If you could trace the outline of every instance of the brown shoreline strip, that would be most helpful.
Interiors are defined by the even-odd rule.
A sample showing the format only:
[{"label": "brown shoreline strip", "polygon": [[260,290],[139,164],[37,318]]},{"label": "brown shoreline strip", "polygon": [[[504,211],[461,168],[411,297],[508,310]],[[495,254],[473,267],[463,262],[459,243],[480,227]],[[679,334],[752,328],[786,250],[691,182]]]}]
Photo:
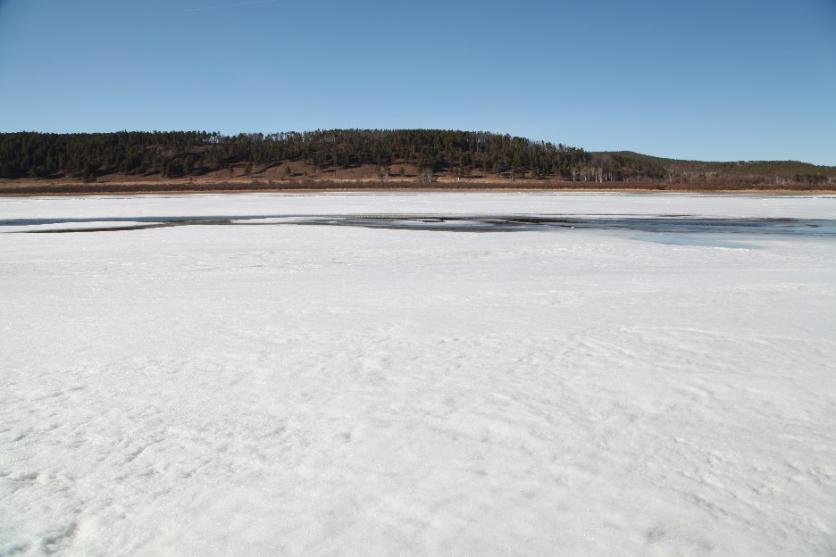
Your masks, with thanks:
[{"label": "brown shoreline strip", "polygon": [[489,182],[468,182],[419,184],[414,182],[327,182],[312,181],[275,184],[256,182],[184,183],[172,182],[150,183],[101,183],[45,184],[30,183],[19,185],[12,183],[0,184],[0,196],[132,194],[176,193],[299,192],[447,192],[480,191],[645,192],[712,193],[749,193],[794,194],[805,193],[836,194],[836,186],[828,187],[800,185],[787,186],[767,185],[676,184],[645,182],[613,182],[597,184],[570,182],[525,182],[521,183]]}]

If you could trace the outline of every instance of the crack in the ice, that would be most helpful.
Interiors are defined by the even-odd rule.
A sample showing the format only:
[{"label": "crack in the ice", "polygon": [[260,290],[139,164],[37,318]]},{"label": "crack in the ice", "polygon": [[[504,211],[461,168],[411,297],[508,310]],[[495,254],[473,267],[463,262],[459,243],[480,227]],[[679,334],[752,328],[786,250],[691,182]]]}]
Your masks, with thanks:
[{"label": "crack in the ice", "polygon": [[[698,217],[691,215],[646,215],[642,216],[617,214],[607,215],[590,214],[584,215],[512,215],[374,214],[312,215],[177,216],[161,217],[115,217],[0,220],[0,227],[58,225],[64,224],[69,226],[59,228],[15,230],[6,233],[21,234],[45,234],[109,232],[202,225],[219,226],[276,226],[281,225],[340,226],[398,230],[413,230],[459,232],[502,232],[585,229],[594,230],[622,230],[653,233],[698,233],[780,235],[826,237],[836,236],[836,220],[824,219]],[[97,226],[83,227],[70,226],[95,222]]]}]

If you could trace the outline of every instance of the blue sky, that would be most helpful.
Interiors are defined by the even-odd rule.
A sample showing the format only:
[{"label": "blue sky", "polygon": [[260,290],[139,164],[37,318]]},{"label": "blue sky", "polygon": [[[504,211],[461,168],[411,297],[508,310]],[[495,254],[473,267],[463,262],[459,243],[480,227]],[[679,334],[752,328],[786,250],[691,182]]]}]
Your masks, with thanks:
[{"label": "blue sky", "polygon": [[0,0],[0,130],[81,131],[204,129],[226,132],[302,130],[337,127],[430,127],[496,131],[595,149],[626,149],[675,158],[720,160],[795,159],[836,166],[836,0],[653,0],[451,1],[85,0]]}]

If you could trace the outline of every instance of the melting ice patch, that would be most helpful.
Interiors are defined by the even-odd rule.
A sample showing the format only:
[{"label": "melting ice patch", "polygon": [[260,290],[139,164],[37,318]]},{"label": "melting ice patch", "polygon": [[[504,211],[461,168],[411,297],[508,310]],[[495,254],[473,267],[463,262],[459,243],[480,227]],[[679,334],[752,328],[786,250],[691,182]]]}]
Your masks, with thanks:
[{"label": "melting ice patch", "polygon": [[[587,230],[629,231],[667,235],[655,237],[640,235],[634,237],[665,243],[677,243],[695,245],[718,245],[723,242],[716,234],[734,235],[745,234],[762,236],[789,235],[799,237],[836,237],[836,219],[703,217],[688,215],[544,215],[540,214],[518,215],[404,214],[335,214],[330,215],[280,215],[101,217],[94,219],[65,218],[45,219],[14,219],[0,220],[0,228],[8,232],[55,233],[113,231],[200,225],[229,226],[276,226],[280,225],[361,227],[366,228],[460,232],[505,232]],[[715,240],[685,238],[697,234],[715,234]]]}]

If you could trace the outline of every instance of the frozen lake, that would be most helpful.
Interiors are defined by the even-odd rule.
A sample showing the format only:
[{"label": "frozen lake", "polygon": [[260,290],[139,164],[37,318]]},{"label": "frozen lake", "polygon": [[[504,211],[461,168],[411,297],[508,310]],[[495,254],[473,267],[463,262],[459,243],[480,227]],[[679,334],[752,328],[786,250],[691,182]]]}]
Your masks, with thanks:
[{"label": "frozen lake", "polygon": [[836,197],[794,197],[584,194],[417,194],[229,195],[0,199],[0,555],[776,555],[834,555],[836,543]]}]

